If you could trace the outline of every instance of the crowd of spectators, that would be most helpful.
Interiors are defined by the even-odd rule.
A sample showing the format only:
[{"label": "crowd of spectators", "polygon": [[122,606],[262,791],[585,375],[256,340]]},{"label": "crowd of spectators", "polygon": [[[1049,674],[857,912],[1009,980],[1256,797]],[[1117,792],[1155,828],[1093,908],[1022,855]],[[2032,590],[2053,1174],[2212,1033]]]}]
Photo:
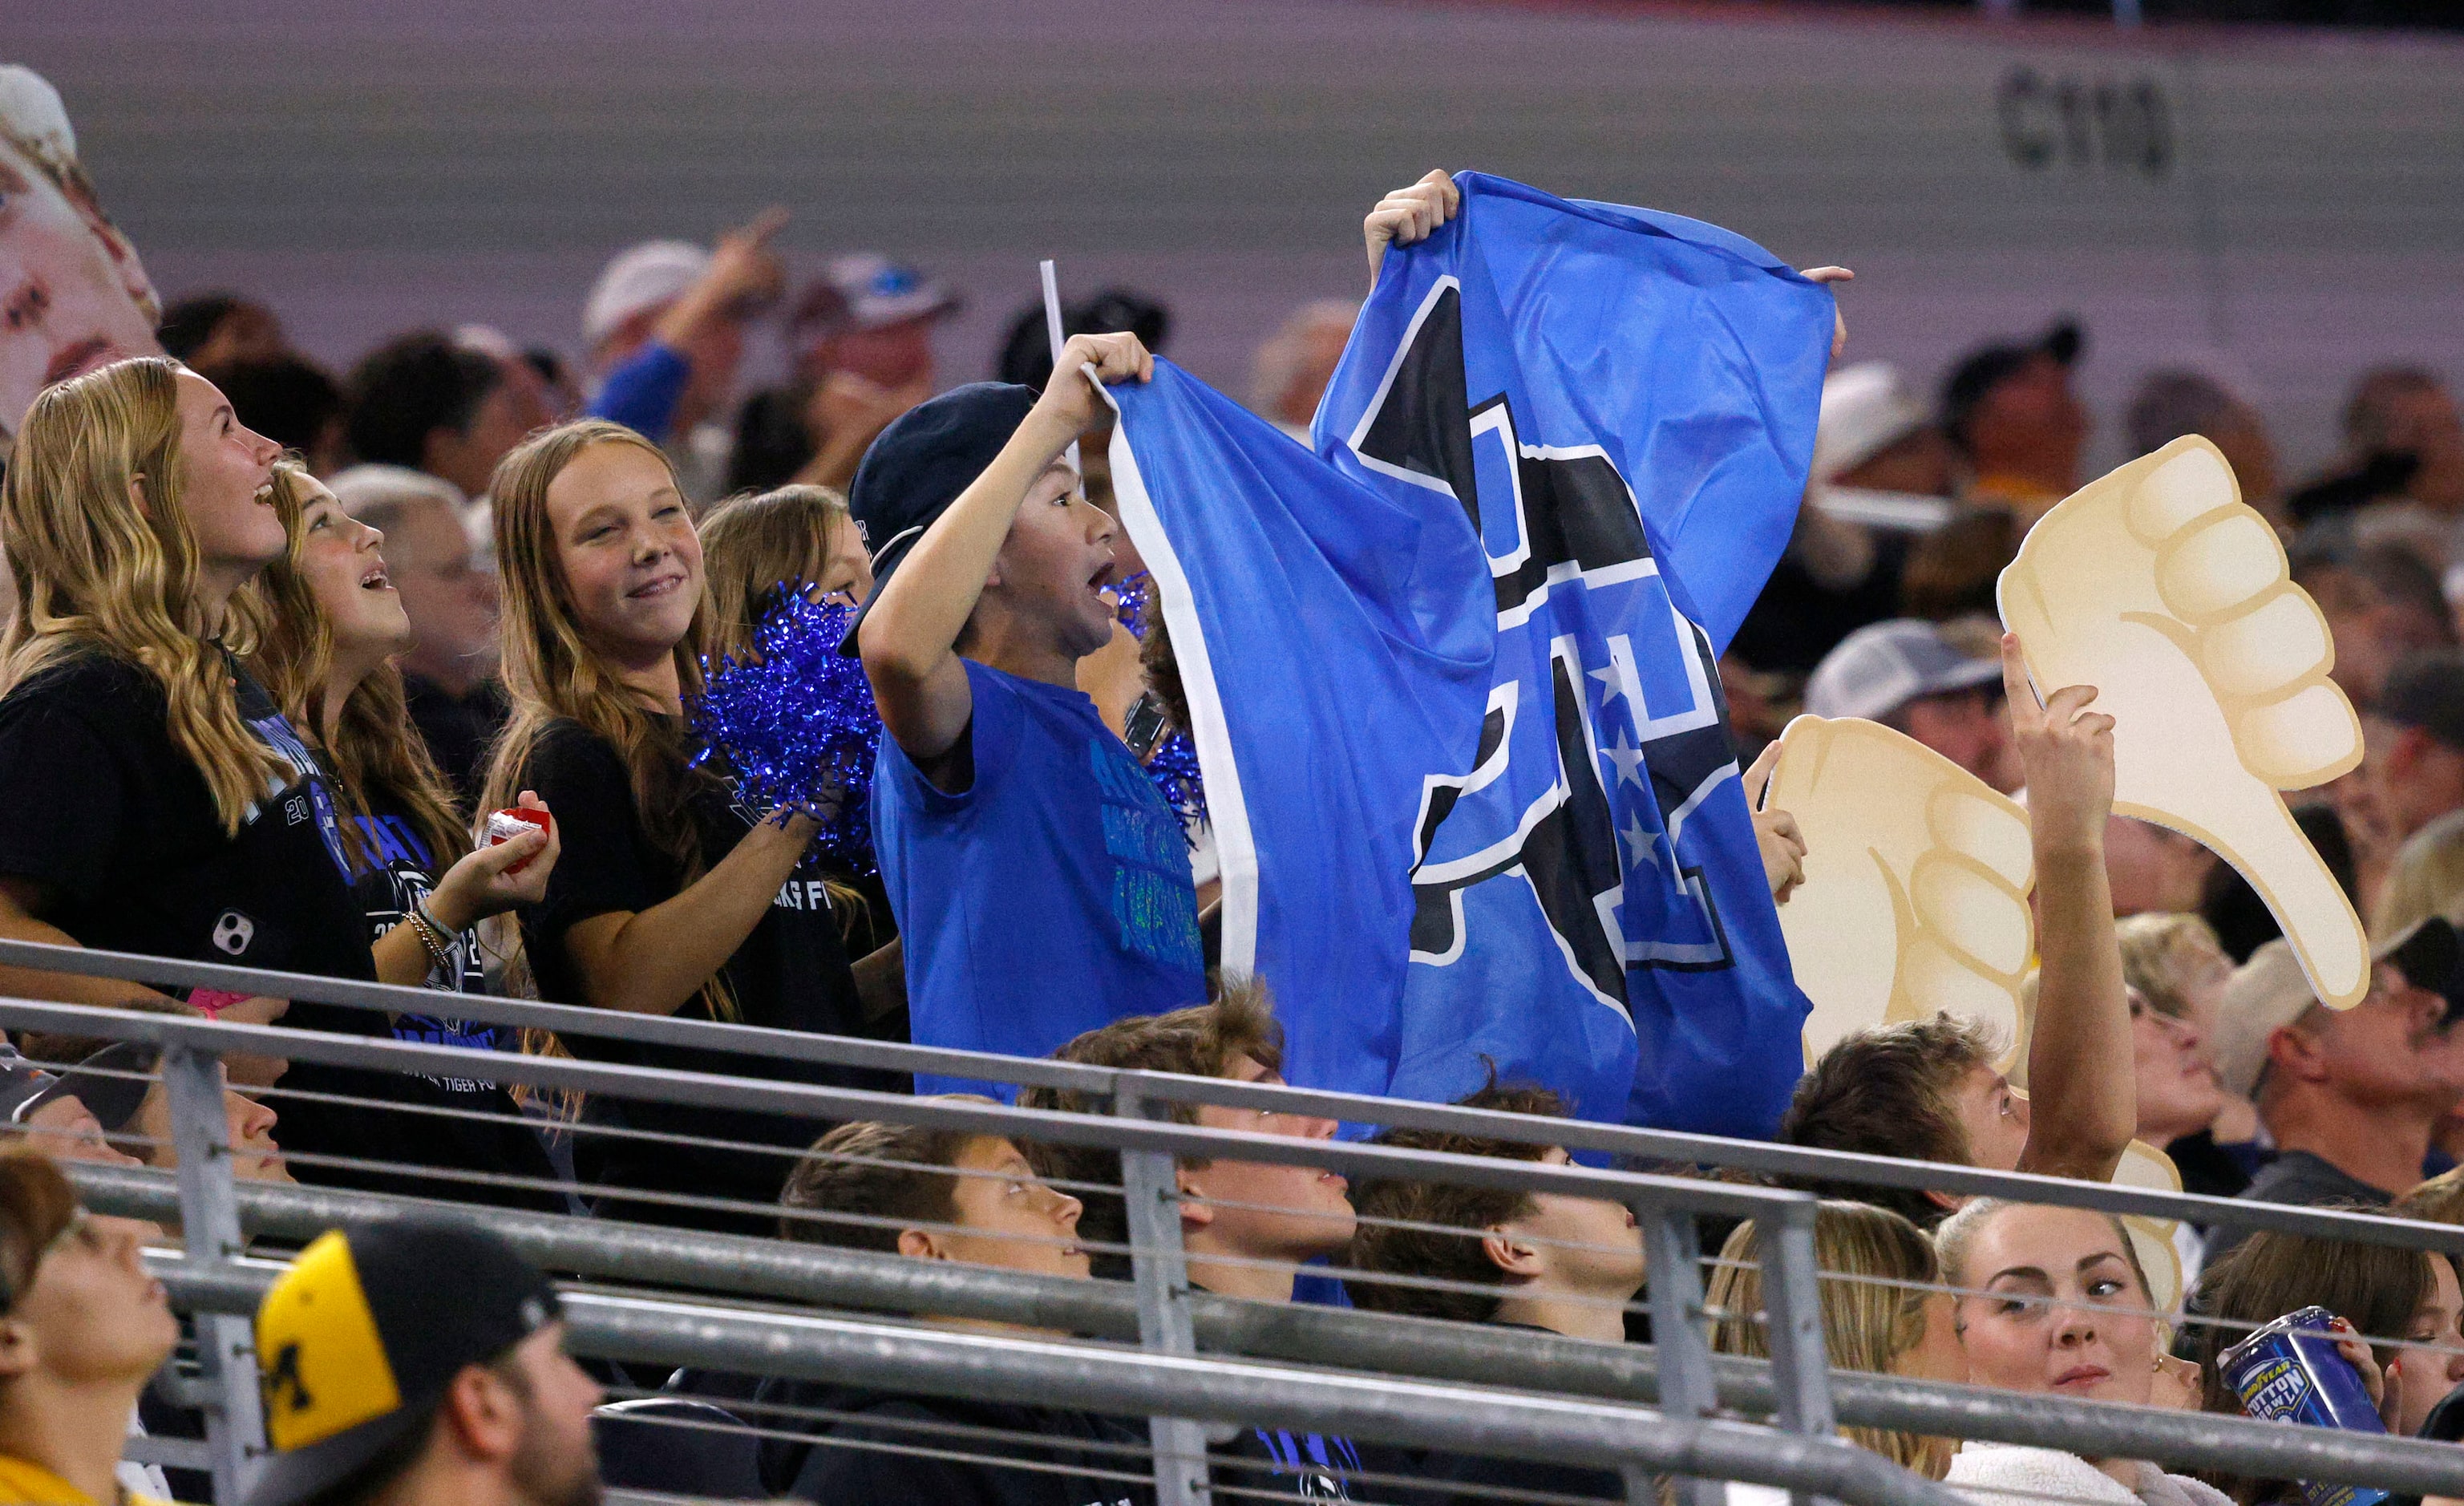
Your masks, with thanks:
[{"label": "crowd of spectators", "polygon": [[[162,348],[46,388],[16,430],[0,505],[18,607],[0,651],[0,936],[893,1042],[926,1010],[981,1021],[971,1046],[1037,1053],[1007,1035],[1023,993],[1073,979],[1090,1012],[1060,1060],[1248,1082],[1279,1080],[1282,1031],[1256,984],[1209,976],[1215,938],[1200,889],[1151,860],[1182,853],[1181,820],[1149,786],[1112,709],[1175,688],[1149,651],[1126,698],[1078,688],[1142,658],[1117,619],[1126,548],[1100,484],[1102,405],[1077,370],[1135,381],[1171,332],[1165,306],[1119,289],[1064,310],[1067,380],[1055,380],[1041,309],[1022,312],[985,382],[946,388],[932,337],[958,296],[927,272],[867,254],[791,290],[772,211],[705,246],[660,240],[621,252],[583,298],[578,363],[473,325],[393,334],[338,378],[290,346],[274,307],[213,292],[162,309]],[[2333,629],[2336,678],[2362,716],[2364,761],[2296,811],[2371,931],[2375,981],[2358,1008],[2325,1008],[2251,888],[2190,837],[2113,812],[2111,727],[2079,688],[2029,693],[1992,596],[2027,528],[2079,484],[2098,421],[2073,387],[2088,335],[2069,320],[1960,358],[1931,400],[1878,362],[1833,371],[1796,536],[1722,667],[1741,760],[1802,712],[1884,722],[2030,807],[2037,889],[2033,1028],[2022,1044],[1950,1015],[1858,1030],[1810,1065],[1779,1133],[1793,1145],[2105,1182],[2138,1141],[2167,1150],[2188,1191],[2463,1222],[2464,656],[2450,591],[2464,595],[2464,421],[2436,373],[2391,365],[2355,381],[2332,466],[2293,477],[2246,395],[2190,366],[2147,372],[2117,425],[2133,455],[2194,432],[2216,443]],[[1125,1277],[1130,1227],[1113,1154],[970,1134],[628,1100],[517,1101],[497,1085],[238,1057],[225,1101],[235,1173],[807,1242],[1084,1281]],[[2327,1306],[2391,1429],[2414,1432],[2464,1374],[2463,1298],[2447,1258],[2269,1234],[2184,1231],[2159,1273],[2131,1229],[2103,1215],[1816,1178],[1823,1328],[1836,1365],[2031,1392],[2232,1410],[2217,1347],[2297,1306]],[[357,1292],[403,1384],[391,1406],[339,1422],[296,1397],[261,1506],[457,1497],[511,1481],[540,1506],[585,1506],[591,1383],[561,1357],[552,1290],[485,1236],[441,1223],[311,1245],[260,1317],[260,1343],[342,1344],[331,1308]],[[1647,1274],[1633,1213],[1597,1201],[1191,1158],[1177,1172],[1191,1286],[1268,1305],[1330,1296],[1303,1268],[1330,1262],[1359,1309],[1623,1342]],[[134,1255],[143,1229],[84,1215],[45,1160],[0,1157],[0,1488],[105,1498],[120,1429],[174,1335]],[[814,1500],[1112,1501],[1141,1425],[1068,1410],[683,1371],[671,1393],[815,1423],[759,1447],[759,1490]],[[886,734],[876,814],[882,876],[809,864],[815,811],[749,812],[692,747],[681,718],[714,653],[742,653],[764,605],[795,587],[845,606]],[[393,1014],[1,968],[10,994],[870,1090],[948,1088],[873,1070],[588,1036],[523,1041],[454,1010]],[[28,1034],[0,1070],[0,1108],[48,1157],[166,1168],[179,1158],[155,1054],[133,1045]],[[1214,1443],[1216,1467],[1277,1495],[1383,1499],[1353,1477],[1406,1476],[1417,1499],[1482,1499],[1492,1486],[1623,1497],[1617,1477],[1248,1428]],[[1849,1428],[1852,1441],[1953,1485],[2196,1506],[2279,1498],[2282,1482],[2186,1479],[2145,1464]],[[1258,348],[1252,402],[1270,422],[1304,432],[1357,307],[1303,305]],[[1710,1290],[1718,1348],[1762,1355],[1755,1227],[1727,1230]],[[1453,212],[1437,174],[1384,200],[1366,224],[1371,261]],[[470,1274],[464,1304],[393,1309],[402,1292],[335,1275],[442,1260]],[[1541,1141],[1392,1129],[1388,1145],[1559,1165],[1570,1153]],[[793,358],[783,386],[738,391],[748,331],[779,320]],[[1331,1120],[1184,1106],[1196,1125],[1324,1139]],[[989,1461],[888,1446],[922,1428],[1011,1438]],[[1546,1090],[1494,1079],[1465,1105],[1546,1119],[1565,1112]],[[1096,945],[1083,922],[1128,884],[1138,923]],[[492,810],[535,816],[511,841],[473,841]],[[1029,1089],[1029,1108],[1093,1110],[1067,1091]],[[417,1324],[447,1337],[392,1354]]]}]

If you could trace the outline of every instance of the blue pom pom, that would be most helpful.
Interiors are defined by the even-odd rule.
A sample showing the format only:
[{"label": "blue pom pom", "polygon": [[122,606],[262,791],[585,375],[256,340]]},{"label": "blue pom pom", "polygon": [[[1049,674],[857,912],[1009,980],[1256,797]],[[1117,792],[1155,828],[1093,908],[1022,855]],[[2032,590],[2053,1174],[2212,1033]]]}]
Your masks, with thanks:
[{"label": "blue pom pom", "polygon": [[860,875],[876,871],[869,795],[883,728],[860,659],[838,653],[855,612],[842,604],[813,602],[802,587],[779,589],[763,614],[751,654],[704,664],[705,689],[689,709],[691,730],[706,745],[702,758],[720,757],[742,803],[756,809],[793,808],[814,815],[823,825],[814,844],[817,853]]},{"label": "blue pom pom", "polygon": [[1175,731],[1159,742],[1146,763],[1147,775],[1183,821],[1184,828],[1208,820],[1205,794],[1194,743],[1186,734]]},{"label": "blue pom pom", "polygon": [[[1144,764],[1150,778],[1182,820],[1185,827],[1207,820],[1207,810],[1199,760],[1189,735],[1175,730],[1159,742]],[[1150,625],[1155,585],[1151,572],[1138,571],[1114,584],[1117,620],[1135,636],[1143,640]]]},{"label": "blue pom pom", "polygon": [[1150,572],[1141,570],[1115,582],[1113,587],[1117,604],[1116,618],[1134,637],[1143,640],[1147,634],[1147,626],[1153,599],[1154,581]]}]

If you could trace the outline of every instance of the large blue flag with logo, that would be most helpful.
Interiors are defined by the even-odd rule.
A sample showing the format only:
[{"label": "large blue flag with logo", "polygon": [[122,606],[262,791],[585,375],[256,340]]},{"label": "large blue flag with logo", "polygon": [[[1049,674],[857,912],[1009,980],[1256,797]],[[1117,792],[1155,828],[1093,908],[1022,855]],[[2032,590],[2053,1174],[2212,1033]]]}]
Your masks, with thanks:
[{"label": "large blue flag with logo", "polygon": [[1425,242],[1389,255],[1317,416],[1313,454],[1164,362],[1152,384],[1121,386],[1111,467],[1132,533],[1155,573],[1189,698],[1224,876],[1223,964],[1266,978],[1287,1030],[1287,1074],[1309,1085],[1442,1100],[1479,1087],[1486,1069],[1557,1088],[1584,1117],[1725,1134],[1769,1135],[1799,1073],[1806,1000],[1793,983],[1739,780],[1715,663],[1786,545],[1805,483],[1834,315],[1833,297],[1740,236],[1675,215],[1555,198],[1497,178],[1463,173],[1461,214]]}]

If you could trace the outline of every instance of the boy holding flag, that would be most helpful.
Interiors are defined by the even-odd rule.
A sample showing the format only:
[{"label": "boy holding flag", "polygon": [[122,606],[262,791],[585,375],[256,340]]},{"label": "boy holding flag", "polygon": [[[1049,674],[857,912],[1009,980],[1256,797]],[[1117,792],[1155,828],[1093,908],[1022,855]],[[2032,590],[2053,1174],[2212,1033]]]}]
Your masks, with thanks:
[{"label": "boy holding flag", "polygon": [[[1111,641],[1114,522],[1084,497],[1064,452],[1105,407],[1093,382],[1148,379],[1154,360],[1132,334],[1074,336],[1043,394],[1014,385],[976,384],[944,394],[898,418],[871,446],[850,488],[849,506],[872,551],[877,586],[853,632],[886,728],[873,797],[877,853],[903,940],[915,1039],[935,1045],[1037,1055],[1124,1014],[1160,1013],[1205,998],[1195,894],[1179,820],[1076,682],[1077,661]],[[980,1086],[924,1078],[919,1093]]]}]

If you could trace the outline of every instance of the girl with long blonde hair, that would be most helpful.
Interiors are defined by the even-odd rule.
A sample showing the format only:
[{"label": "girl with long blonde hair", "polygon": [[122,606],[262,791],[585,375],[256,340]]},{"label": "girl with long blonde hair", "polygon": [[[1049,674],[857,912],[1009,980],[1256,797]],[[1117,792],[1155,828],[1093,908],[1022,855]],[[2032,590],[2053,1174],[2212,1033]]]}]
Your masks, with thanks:
[{"label": "girl with long blonde hair", "polygon": [[842,494],[826,487],[800,484],[728,498],[704,516],[697,528],[712,597],[710,659],[740,657],[752,647],[766,607],[783,586],[809,587],[817,599],[859,607],[871,590],[872,577],[866,548]]},{"label": "girl with long blonde hair", "polygon": [[[711,598],[709,665],[752,656],[764,617],[789,589],[803,589],[816,604],[860,607],[873,587],[868,553],[842,494],[826,486],[792,484],[762,493],[738,494],[703,515],[697,525]],[[900,957],[889,899],[877,874],[862,876],[831,859],[825,844],[815,862],[828,874],[858,983],[870,1011],[903,1008],[903,988],[892,982]]]},{"label": "girl with long blonde hair", "polygon": [[[262,641],[249,661],[330,773],[344,848],[381,981],[457,994],[485,992],[484,958],[474,927],[482,920],[541,897],[559,854],[554,826],[534,827],[499,845],[473,847],[469,825],[408,716],[402,673],[393,661],[413,643],[409,618],[387,575],[381,531],[349,518],[332,493],[291,457],[274,467],[275,498],[294,522],[292,547],[255,583],[268,617]],[[392,1119],[393,1160],[439,1169],[447,1175],[406,1186],[389,1178],[381,1185],[433,1195],[467,1194],[546,1211],[563,1211],[552,1163],[511,1096],[497,1084],[469,1077],[419,1076],[399,1078],[388,1097],[437,1111]],[[448,1013],[398,1013],[391,1024],[395,1038],[485,1050],[498,1046],[495,1030]],[[455,1171],[517,1175],[538,1185],[455,1181]],[[545,813],[538,799],[525,790],[519,804]]]},{"label": "girl with long blonde hair", "polygon": [[[1941,1269],[1930,1238],[1902,1215],[1874,1206],[1826,1200],[1816,1209],[1815,1239],[1819,1305],[1828,1362],[1837,1368],[1937,1381],[1965,1382],[1968,1371],[1955,1336],[1952,1299],[1941,1290]],[[1712,1346],[1723,1353],[1768,1359],[1770,1352],[1761,1280],[1764,1252],[1758,1227],[1749,1221],[1731,1231],[1705,1290],[1705,1305],[1717,1315]],[[1861,1427],[1842,1427],[1842,1437],[1931,1479],[1943,1478],[1956,1446],[1952,1440]]]},{"label": "girl with long blonde hair", "polygon": [[[501,671],[514,711],[491,764],[487,806],[532,788],[557,812],[566,851],[541,902],[519,911],[522,948],[539,996],[558,1003],[843,1034],[867,1033],[829,887],[803,860],[818,825],[803,813],[745,810],[716,772],[694,764],[681,715],[685,698],[700,689],[711,617],[701,544],[671,467],[657,447],[621,425],[584,419],[535,434],[502,461],[490,486],[503,594]],[[636,1220],[766,1234],[773,1219],[748,1209],[712,1209],[694,1200],[771,1205],[815,1126],[775,1116],[630,1101],[591,1095],[576,1141],[576,1173],[602,1211]],[[624,1063],[882,1088],[903,1087],[904,1077],[760,1057],[593,1039],[575,1032],[562,1043],[577,1054]],[[778,1146],[781,1152],[707,1150],[649,1138],[603,1133],[620,1129]]]},{"label": "girl with long blonde hair", "polygon": [[[272,698],[240,665],[263,625],[244,587],[288,549],[289,529],[270,487],[278,447],[244,428],[212,384],[168,360],[138,357],[46,388],[29,410],[0,495],[0,525],[21,607],[6,633],[0,720],[0,936],[351,979],[375,976],[363,918],[351,895],[335,806],[316,762]],[[190,1007],[345,1033],[382,1032],[383,1016],[319,1006],[197,992]],[[367,1154],[354,1109],[309,1099],[282,1108],[285,1148],[297,1153]],[[0,985],[15,994],[109,1006],[164,1005],[160,995],[129,984],[8,968]],[[333,1074],[302,1065],[289,1072],[285,1089],[334,1083]],[[296,1174],[317,1175],[303,1156]]]}]

